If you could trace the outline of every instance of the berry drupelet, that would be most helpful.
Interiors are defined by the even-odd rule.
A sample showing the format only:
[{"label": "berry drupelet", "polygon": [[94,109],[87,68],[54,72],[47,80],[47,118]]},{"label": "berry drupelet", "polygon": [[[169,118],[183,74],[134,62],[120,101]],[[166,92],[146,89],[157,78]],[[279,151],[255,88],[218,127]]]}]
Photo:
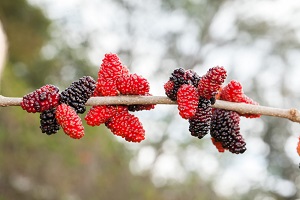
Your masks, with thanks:
[{"label": "berry drupelet", "polygon": [[73,82],[67,89],[62,92],[61,93],[60,98],[60,102],[63,103],[67,104],[74,108],[77,113],[84,113],[86,109],[85,104],[90,97],[91,97],[94,92],[95,86],[95,81],[92,77],[88,76],[84,76],[77,81]]}]

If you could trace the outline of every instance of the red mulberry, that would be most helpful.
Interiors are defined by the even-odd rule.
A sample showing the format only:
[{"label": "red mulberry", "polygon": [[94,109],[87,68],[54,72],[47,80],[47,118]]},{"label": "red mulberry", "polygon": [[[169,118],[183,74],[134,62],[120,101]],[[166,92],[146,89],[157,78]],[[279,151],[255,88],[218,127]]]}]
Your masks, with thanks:
[{"label": "red mulberry", "polygon": [[[243,103],[255,105],[257,105],[259,104],[244,94],[241,83],[235,80],[232,80],[224,87],[220,93],[220,99],[223,100],[233,102]],[[239,114],[242,116],[249,118],[258,118],[261,116],[257,114]]]},{"label": "red mulberry", "polygon": [[233,80],[232,80],[224,87],[223,88],[220,93],[220,99],[223,100],[233,102],[242,102],[243,100],[244,93],[243,92],[241,83],[237,81]]},{"label": "red mulberry", "polygon": [[84,113],[86,109],[85,104],[89,98],[93,95],[95,87],[95,81],[92,77],[88,76],[84,76],[77,81],[73,82],[68,88],[61,93],[60,98],[60,102],[63,103],[67,104],[74,108],[77,113]]},{"label": "red mulberry", "polygon": [[104,96],[115,96],[119,95],[119,91],[117,89],[116,81],[120,76],[129,74],[127,67],[123,66],[119,59],[117,55],[115,54],[109,53],[111,54],[105,54],[105,56],[101,65],[100,69],[98,73],[97,87],[96,90],[97,90]]},{"label": "red mulberry", "polygon": [[140,142],[145,139],[145,130],[144,130],[142,125],[138,118],[133,115],[129,113],[126,110],[124,111],[119,112],[115,115],[108,121],[105,124],[111,131],[115,135],[123,137],[126,141],[133,142]]},{"label": "red mulberry", "polygon": [[213,144],[217,149],[220,153],[226,152],[225,151],[224,147],[223,149],[222,143],[217,141],[213,138],[211,138],[211,140]]},{"label": "red mulberry", "polygon": [[198,137],[200,139],[202,138],[209,132],[210,128],[212,113],[211,101],[204,98],[200,98],[197,110],[195,116],[190,119],[189,120],[189,130],[192,136]]},{"label": "red mulberry", "polygon": [[183,84],[179,89],[177,95],[177,100],[179,113],[181,117],[185,119],[189,119],[195,115],[198,105],[199,98],[197,90],[193,85]]},{"label": "red mulberry", "polygon": [[46,85],[24,96],[21,103],[21,107],[28,112],[33,113],[38,112],[42,112],[46,110],[48,110],[55,107],[59,104],[59,90],[56,86],[52,85]]},{"label": "red mulberry", "polygon": [[208,69],[210,70],[200,79],[198,86],[199,96],[201,96],[209,100],[217,94],[221,86],[226,78],[227,74],[226,70],[222,67],[217,67],[219,66],[212,68]]},{"label": "red mulberry", "polygon": [[131,74],[127,75],[124,75],[119,77],[117,81],[117,88],[120,93],[124,95],[144,95],[147,93],[149,93],[150,88],[149,83],[146,79],[136,74]]},{"label": "red mulberry", "polygon": [[59,124],[58,124],[56,119],[55,117],[55,113],[56,109],[54,108],[49,110],[43,111],[40,115],[40,128],[42,131],[42,133],[47,133],[45,134],[50,135],[56,133],[60,128]]},{"label": "red mulberry", "polygon": [[102,105],[100,106],[93,106],[89,111],[85,117],[85,119],[88,125],[93,126],[98,126],[103,123],[104,123],[110,119],[111,117],[117,113],[117,109],[116,106]]},{"label": "red mulberry", "polygon": [[214,110],[211,123],[211,132],[210,130],[211,135],[215,140],[217,142],[221,142],[224,149],[228,149],[231,152],[236,154],[243,153],[246,151],[246,144],[241,134],[240,133],[240,128],[239,126],[240,118],[239,114],[233,111],[229,111],[221,109],[214,109]]},{"label": "red mulberry", "polygon": [[60,124],[66,134],[75,139],[79,139],[84,136],[84,128],[81,120],[74,109],[66,104],[61,104],[57,107],[56,112],[56,119],[58,123],[59,124]]}]

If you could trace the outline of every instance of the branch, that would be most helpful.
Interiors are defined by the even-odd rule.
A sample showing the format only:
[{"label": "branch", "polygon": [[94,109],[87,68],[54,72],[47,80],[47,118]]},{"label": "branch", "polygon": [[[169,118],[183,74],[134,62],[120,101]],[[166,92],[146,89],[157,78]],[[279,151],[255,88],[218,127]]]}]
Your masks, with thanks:
[{"label": "branch", "polygon": [[[257,114],[282,118],[286,118],[294,122],[300,123],[300,111],[294,108],[286,109],[276,108],[263,106],[253,105],[242,103],[237,103],[219,100],[217,100],[215,104],[211,107],[222,109],[235,111],[241,114]],[[96,97],[92,97],[88,100],[86,104],[87,106],[102,105],[119,105],[124,104],[122,105],[145,104],[176,104],[176,101],[171,101],[168,97],[164,96],[136,96],[130,95],[132,96],[126,96]],[[19,106],[23,98],[6,97],[0,95],[0,107],[13,106]]]}]

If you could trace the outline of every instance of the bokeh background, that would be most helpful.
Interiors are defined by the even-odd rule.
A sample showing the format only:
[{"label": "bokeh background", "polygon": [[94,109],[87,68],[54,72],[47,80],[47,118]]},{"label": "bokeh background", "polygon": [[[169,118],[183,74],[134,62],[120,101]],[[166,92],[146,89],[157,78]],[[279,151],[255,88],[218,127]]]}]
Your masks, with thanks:
[{"label": "bokeh background", "polygon": [[[7,62],[1,75],[0,94],[6,96],[20,97],[47,83],[57,85],[62,91],[73,81],[85,75],[97,77],[97,72],[105,53],[117,53],[123,63],[134,73],[140,74],[150,81],[152,95],[164,95],[163,86],[174,69],[180,67],[194,70],[202,76],[210,67],[218,65],[226,67],[229,75],[226,82],[234,78],[242,83],[245,93],[262,105],[285,108],[295,107],[300,108],[299,102],[300,96],[300,2],[291,0],[96,0],[84,1],[80,0],[0,0],[0,18],[7,36],[9,45]],[[259,119],[241,119],[241,131],[247,143],[247,151],[241,155],[235,155],[228,152],[220,154],[211,143],[210,138],[206,137],[201,140],[191,137],[188,131],[188,122],[179,117],[176,105],[158,105],[154,110],[137,113],[146,131],[146,140],[139,144],[127,143],[113,135],[104,127],[85,127],[86,136],[80,140],[72,140],[60,130],[56,135],[49,136],[42,134],[39,128],[39,114],[27,114],[19,107],[0,108],[0,199],[61,199],[70,200],[93,199],[157,199],[170,200],[183,199],[214,200],[240,199],[251,200],[300,199],[299,157],[295,151],[300,131],[300,125],[284,119],[263,116]]]}]

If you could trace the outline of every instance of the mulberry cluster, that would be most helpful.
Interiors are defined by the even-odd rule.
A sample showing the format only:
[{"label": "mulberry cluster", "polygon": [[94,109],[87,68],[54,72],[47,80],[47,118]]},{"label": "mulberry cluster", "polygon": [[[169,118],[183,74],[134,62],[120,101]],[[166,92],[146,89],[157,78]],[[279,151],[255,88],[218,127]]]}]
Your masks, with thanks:
[{"label": "mulberry cluster", "polygon": [[185,70],[181,68],[174,70],[169,79],[165,84],[164,87],[166,95],[173,101],[177,101],[179,113],[181,117],[189,120],[189,130],[192,136],[198,137],[200,139],[210,132],[212,141],[220,153],[228,150],[233,153],[240,154],[246,152],[246,144],[240,132],[239,122],[240,120],[240,116],[251,118],[259,117],[259,115],[247,114],[241,115],[235,112],[210,107],[215,103],[216,99],[219,99],[227,101],[238,102],[257,105],[257,103],[243,93],[242,87],[240,83],[236,81],[230,81],[224,88],[222,85],[227,76],[226,70],[222,67],[217,66],[209,69],[205,75],[201,77],[191,70]]},{"label": "mulberry cluster", "polygon": [[[116,54],[106,54],[104,58],[98,73],[98,77],[95,90],[93,96],[107,96],[130,95],[136,95],[151,96],[149,82],[143,77],[136,74],[131,74],[126,66],[123,66]],[[116,106],[102,105],[104,106],[93,106],[89,111],[85,117],[87,124],[93,126],[97,126],[104,124],[110,129],[113,134],[123,137],[126,141],[137,142],[144,140],[145,132],[138,118],[128,112],[132,111],[149,110],[154,108],[154,105],[140,105]]]},{"label": "mulberry cluster", "polygon": [[[225,87],[221,87],[227,75],[226,70],[222,67],[217,66],[212,68],[202,77],[192,70],[186,70],[179,68],[174,70],[168,80],[164,85],[166,95],[173,101],[177,101],[178,105],[179,115],[183,118],[188,120],[189,124],[189,131],[191,135],[201,139],[210,132],[212,142],[221,153],[227,150],[236,154],[243,154],[246,150],[246,144],[240,132],[240,116],[251,118],[261,117],[260,115],[250,114],[239,114],[233,111],[211,108],[217,99],[234,102],[257,105],[259,104],[244,94],[242,86],[238,81],[232,80]],[[52,85],[46,85],[24,96],[21,103],[23,109],[31,113],[40,112],[40,130],[48,135],[56,133],[61,127],[66,134],[72,138],[79,139],[84,136],[84,129],[81,119],[78,115],[84,113],[86,109],[85,104],[91,96],[105,96],[136,95],[151,96],[149,82],[143,77],[139,75],[130,73],[127,67],[123,65],[117,55],[111,53],[105,55],[98,73],[97,82],[91,76],[85,76],[74,82],[60,94],[58,88]],[[145,131],[139,119],[129,112],[153,109],[155,105],[98,105],[91,108],[85,117],[87,124],[91,126],[98,126],[103,124],[110,129],[113,134],[121,137],[130,142],[140,142],[145,139]],[[300,138],[297,150],[300,156]]]},{"label": "mulberry cluster", "polygon": [[74,108],[76,112],[81,114],[85,112],[86,109],[85,104],[87,101],[92,95],[94,93],[96,81],[91,77],[89,76],[85,76],[74,82],[66,89],[60,94],[60,102],[63,103],[67,104]]},{"label": "mulberry cluster", "polygon": [[48,135],[55,134],[62,127],[65,133],[69,135],[70,137],[78,139],[84,135],[82,123],[80,117],[76,114],[85,112],[85,104],[86,102],[94,92],[95,86],[95,82],[93,78],[89,76],[84,76],[77,81],[73,82],[69,88],[68,88],[59,95],[59,90],[56,86],[50,85],[46,85],[24,96],[21,103],[22,108],[28,112],[40,112],[40,128],[42,132]]},{"label": "mulberry cluster", "polygon": [[179,68],[174,70],[169,79],[167,83],[165,83],[164,87],[166,95],[172,100],[175,101],[177,100],[179,113],[181,117],[185,119],[189,119],[193,117],[195,115],[198,105],[199,98],[197,89],[197,85],[200,80],[200,76],[196,75],[198,74],[192,70],[184,70],[183,68]]},{"label": "mulberry cluster", "polygon": [[165,92],[168,97],[172,100],[177,100],[179,113],[182,118],[189,120],[189,130],[192,136],[198,137],[200,139],[208,133],[210,129],[211,118],[212,114],[212,110],[211,105],[215,103],[215,97],[219,90],[227,75],[226,70],[222,67],[213,67],[202,77],[192,70],[185,70],[181,68],[174,70],[170,77],[168,81],[164,86]]}]

